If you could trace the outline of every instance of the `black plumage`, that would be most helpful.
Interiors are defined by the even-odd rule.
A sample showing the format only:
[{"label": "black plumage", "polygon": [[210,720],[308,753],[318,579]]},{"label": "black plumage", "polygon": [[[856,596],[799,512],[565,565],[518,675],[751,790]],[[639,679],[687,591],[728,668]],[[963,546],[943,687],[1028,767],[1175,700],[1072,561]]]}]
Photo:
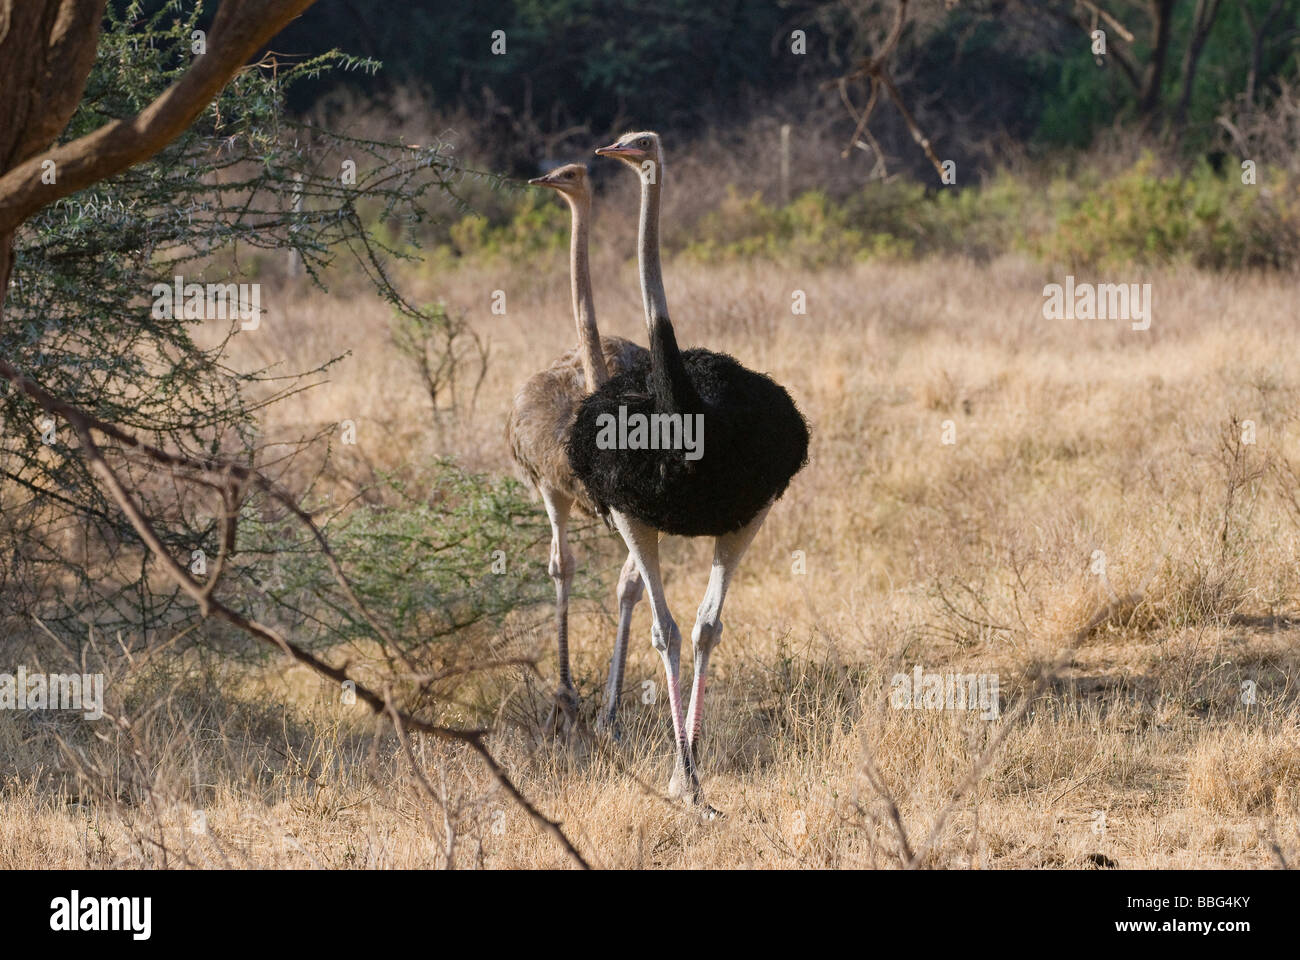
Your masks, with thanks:
[{"label": "black plumage", "polygon": [[[678,350],[669,320],[658,317],[651,331],[650,357],[643,357],[582,400],[567,446],[570,467],[605,516],[612,509],[631,516],[665,533],[688,536],[718,536],[740,529],[786,490],[791,479],[806,464],[809,438],[808,425],[785,389],[766,375],[749,370],[731,356],[703,349]],[[621,406],[625,417],[666,413],[703,416],[702,457],[692,461],[684,449],[602,449],[597,441],[605,414],[619,418]]]}]

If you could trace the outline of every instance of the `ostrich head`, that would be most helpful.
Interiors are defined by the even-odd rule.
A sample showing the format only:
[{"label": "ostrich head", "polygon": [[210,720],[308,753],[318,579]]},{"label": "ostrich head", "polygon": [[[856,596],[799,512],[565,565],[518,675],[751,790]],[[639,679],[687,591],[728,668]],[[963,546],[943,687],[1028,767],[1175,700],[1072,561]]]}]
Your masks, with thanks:
[{"label": "ostrich head", "polygon": [[551,188],[562,194],[568,199],[582,200],[590,198],[590,187],[586,165],[574,163],[561,166],[540,177],[529,179],[529,184]]},{"label": "ostrich head", "polygon": [[658,165],[661,161],[661,150],[659,134],[650,131],[624,133],[611,145],[597,149],[595,153],[599,156],[613,157],[636,169],[640,169],[646,161],[651,161]]}]

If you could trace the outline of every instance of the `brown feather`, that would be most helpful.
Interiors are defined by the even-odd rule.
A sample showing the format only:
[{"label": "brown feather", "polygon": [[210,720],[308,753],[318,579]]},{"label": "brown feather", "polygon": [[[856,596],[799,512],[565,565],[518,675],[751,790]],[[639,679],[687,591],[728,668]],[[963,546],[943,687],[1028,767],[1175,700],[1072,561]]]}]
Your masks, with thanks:
[{"label": "brown feather", "polygon": [[[559,357],[548,367],[529,378],[516,393],[506,424],[506,435],[520,479],[538,488],[544,485],[570,498],[585,515],[597,516],[597,508],[570,470],[565,447],[579,406],[587,392],[579,347],[574,347]],[[611,376],[621,373],[649,354],[645,348],[619,337],[601,337],[602,352]]]}]

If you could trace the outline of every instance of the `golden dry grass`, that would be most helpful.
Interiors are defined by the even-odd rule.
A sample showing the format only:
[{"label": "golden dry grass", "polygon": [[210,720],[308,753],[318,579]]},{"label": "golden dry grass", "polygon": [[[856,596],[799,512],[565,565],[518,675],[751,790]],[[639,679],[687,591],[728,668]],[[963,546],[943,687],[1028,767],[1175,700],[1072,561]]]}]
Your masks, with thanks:
[{"label": "golden dry grass", "polygon": [[[938,867],[1087,867],[1101,855],[1125,867],[1261,867],[1300,857],[1300,716],[1296,704],[1300,534],[1290,462],[1300,462],[1300,330],[1295,326],[1294,278],[1209,275],[1181,269],[1106,280],[1151,281],[1155,319],[1144,333],[1120,321],[1044,321],[1041,268],[1012,258],[995,263],[870,264],[819,273],[766,264],[720,267],[670,263],[668,289],[681,342],[727,351],[786,385],[813,425],[811,461],[767,519],[728,598],[723,642],[714,658],[702,766],[707,798],[727,816],[710,822],[662,798],[670,764],[666,700],[642,703],[646,683],[663,685],[643,603],[634,622],[621,743],[536,744],[525,724],[493,741],[524,791],[560,822],[595,865],[630,867],[896,867],[901,842],[886,793],[920,862]],[[166,863],[386,867],[445,865],[450,835],[457,866],[554,867],[567,863],[559,848],[500,793],[473,758],[428,743],[416,747],[432,787],[447,794],[446,814],[422,792],[394,740],[297,671],[221,668],[217,680],[186,678],[163,712],[100,751],[147,755],[153,808],[47,789],[55,756],[35,757],[0,793],[0,867]],[[443,451],[482,471],[510,470],[500,426],[515,384],[573,340],[563,264],[529,270],[505,262],[404,278],[415,299],[442,296],[492,339],[492,362],[476,411],[448,430],[438,450],[428,399],[387,338],[388,309],[367,295],[284,289],[271,296],[263,329],[237,338],[238,362],[281,362],[291,370],[351,349],[325,385],[274,407],[267,434],[281,437],[349,418],[358,424],[358,446],[340,462],[355,480]],[[997,723],[960,711],[892,710],[885,701],[889,676],[919,664],[932,671],[998,674],[1005,711]],[[594,713],[612,641],[611,602],[575,611],[571,639],[585,712]],[[597,263],[597,304],[603,331],[643,340],[633,266],[610,258]],[[707,578],[708,544],[671,539],[663,544],[668,598],[685,635]],[[498,649],[553,659],[546,611],[532,611]],[[486,691],[519,716],[526,686],[507,675]],[[609,539],[579,558],[617,572],[619,545]],[[1015,711],[1041,664],[1056,668],[1022,716]],[[18,750],[18,722],[0,716],[0,744]],[[487,312],[496,289],[507,291],[507,316]],[[792,291],[807,293],[807,316],[791,315]],[[1007,723],[1005,739],[987,764],[980,756]],[[1254,421],[1256,443],[1238,444],[1243,420]],[[525,560],[545,577],[545,549]]]}]

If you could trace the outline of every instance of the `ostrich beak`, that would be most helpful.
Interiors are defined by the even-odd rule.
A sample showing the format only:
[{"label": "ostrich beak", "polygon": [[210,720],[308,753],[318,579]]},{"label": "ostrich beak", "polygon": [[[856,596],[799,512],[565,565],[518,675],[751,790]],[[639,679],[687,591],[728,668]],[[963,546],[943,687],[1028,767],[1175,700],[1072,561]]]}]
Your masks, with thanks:
[{"label": "ostrich beak", "polygon": [[549,175],[539,177],[530,179],[526,182],[531,185],[550,186],[553,185],[551,180],[549,179]]},{"label": "ostrich beak", "polygon": [[614,143],[606,147],[598,148],[595,152],[596,156],[609,157],[613,157],[634,155],[638,152],[633,148]]}]

